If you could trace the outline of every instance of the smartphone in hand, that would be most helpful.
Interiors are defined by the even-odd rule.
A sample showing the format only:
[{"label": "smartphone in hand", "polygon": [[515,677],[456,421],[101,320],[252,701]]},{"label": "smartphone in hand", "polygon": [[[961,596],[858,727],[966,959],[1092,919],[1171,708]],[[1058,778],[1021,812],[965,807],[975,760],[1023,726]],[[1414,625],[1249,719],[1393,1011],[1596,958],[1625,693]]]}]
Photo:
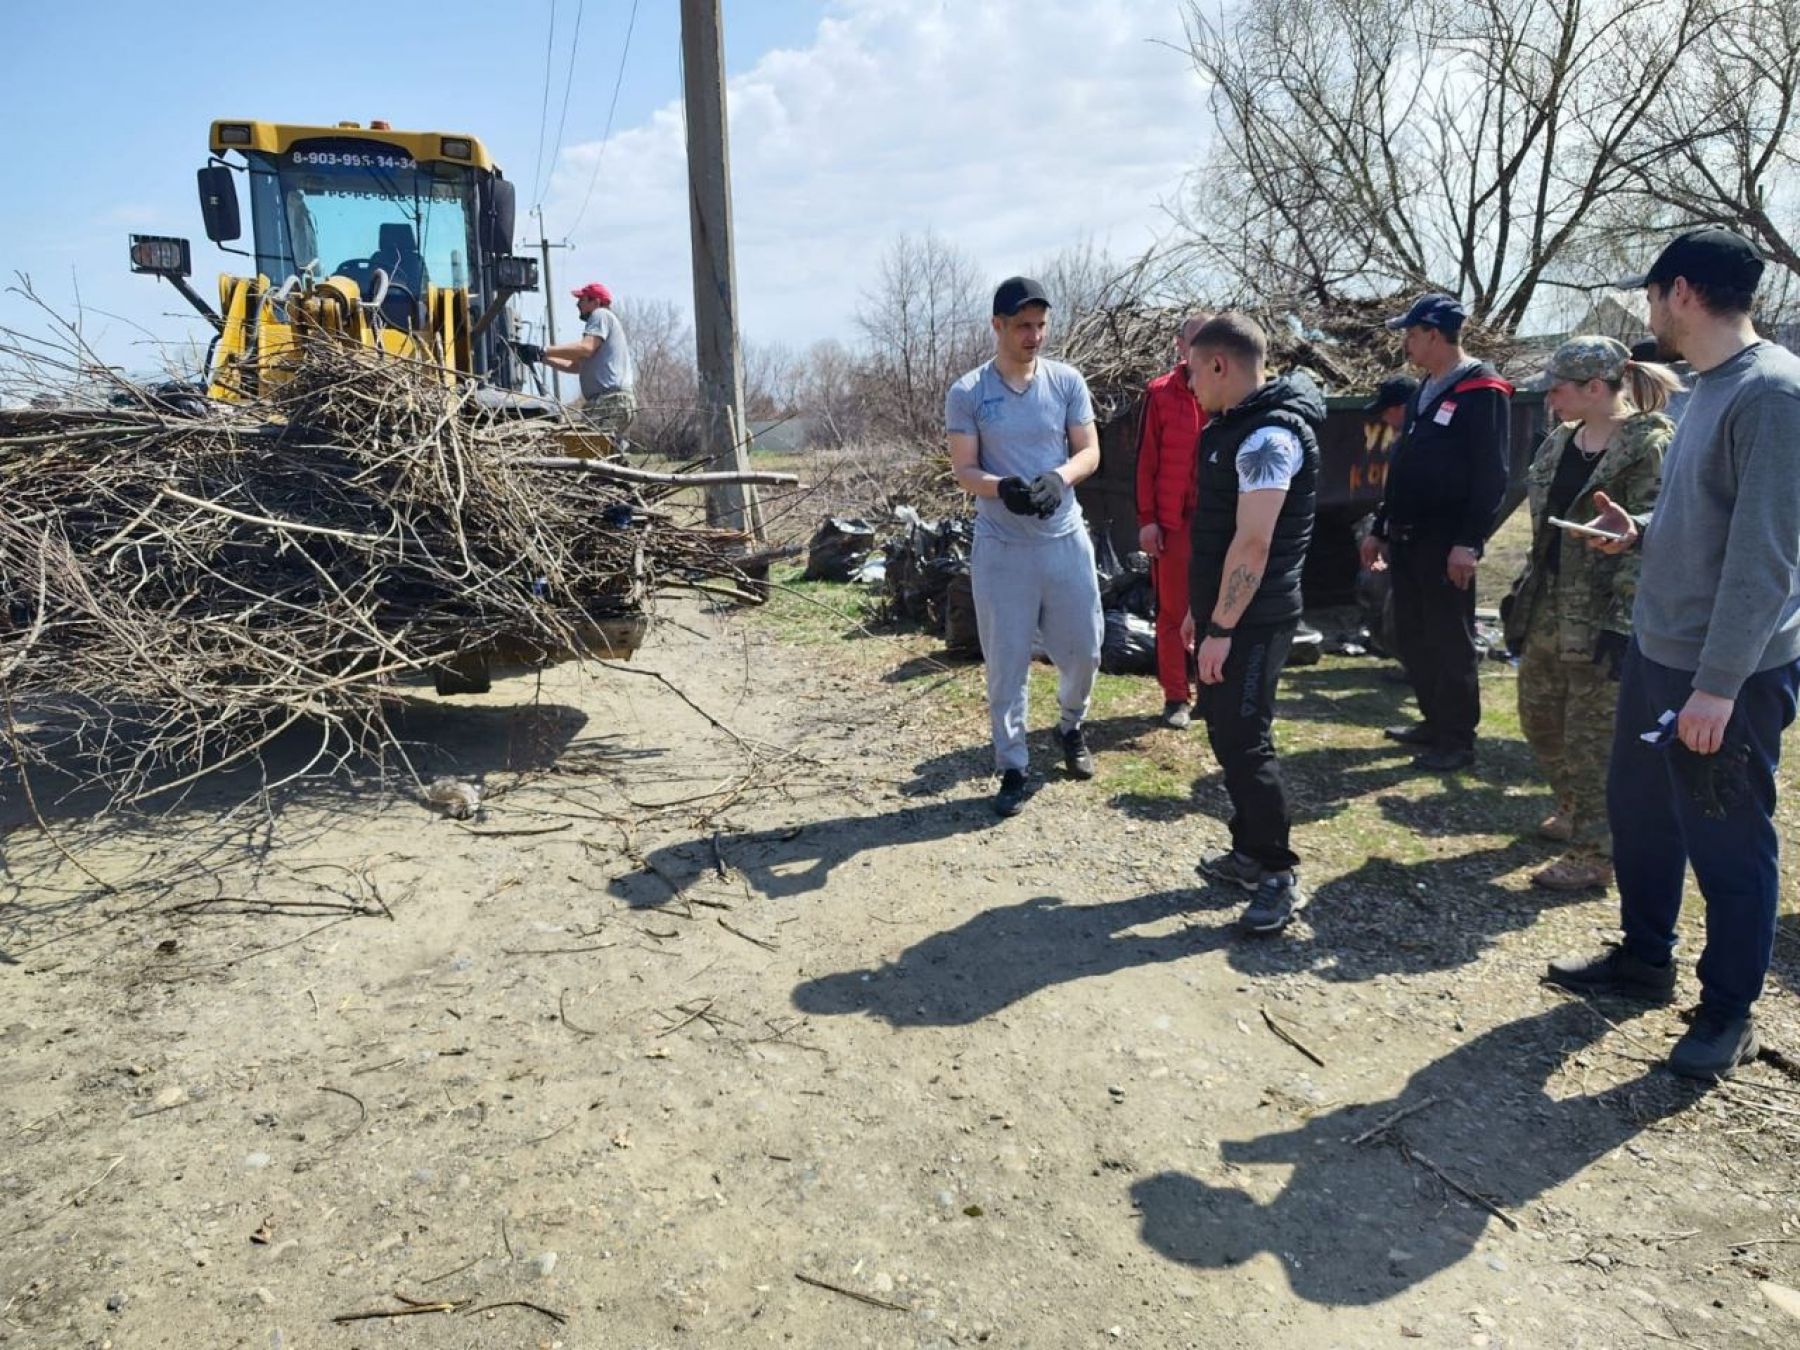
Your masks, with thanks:
[{"label": "smartphone in hand", "polygon": [[1548,524],[1577,534],[1595,537],[1613,542],[1619,542],[1627,536],[1588,525],[1550,515],[1547,519]]}]

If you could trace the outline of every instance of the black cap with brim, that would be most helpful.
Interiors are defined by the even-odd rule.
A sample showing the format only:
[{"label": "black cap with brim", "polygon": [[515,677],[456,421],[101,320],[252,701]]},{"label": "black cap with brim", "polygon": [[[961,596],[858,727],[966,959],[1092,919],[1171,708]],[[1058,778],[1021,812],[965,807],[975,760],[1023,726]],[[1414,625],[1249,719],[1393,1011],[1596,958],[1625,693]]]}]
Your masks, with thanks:
[{"label": "black cap with brim", "polygon": [[1665,287],[1681,276],[1698,285],[1754,289],[1760,280],[1764,269],[1764,261],[1752,243],[1729,230],[1710,227],[1682,234],[1664,248],[1647,272],[1619,278],[1613,285],[1617,290],[1639,290],[1653,283]]},{"label": "black cap with brim", "polygon": [[1003,281],[995,292],[993,302],[993,315],[1009,317],[1016,314],[1023,308],[1032,304],[1042,304],[1049,308],[1051,302],[1043,286],[1036,280],[1021,276],[1013,276]]},{"label": "black cap with brim", "polygon": [[1417,393],[1419,386],[1416,380],[1401,375],[1381,381],[1374,396],[1362,409],[1368,413],[1377,413],[1391,407],[1405,406]]}]

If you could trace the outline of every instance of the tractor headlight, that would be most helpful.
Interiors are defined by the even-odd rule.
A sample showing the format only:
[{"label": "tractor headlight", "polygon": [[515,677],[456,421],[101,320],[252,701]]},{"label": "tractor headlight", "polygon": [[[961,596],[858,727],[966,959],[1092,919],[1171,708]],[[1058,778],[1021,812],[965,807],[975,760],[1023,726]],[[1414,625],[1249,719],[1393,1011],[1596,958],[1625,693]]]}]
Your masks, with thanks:
[{"label": "tractor headlight", "polygon": [[131,235],[130,259],[132,272],[186,278],[191,272],[191,248],[188,240],[176,237]]}]

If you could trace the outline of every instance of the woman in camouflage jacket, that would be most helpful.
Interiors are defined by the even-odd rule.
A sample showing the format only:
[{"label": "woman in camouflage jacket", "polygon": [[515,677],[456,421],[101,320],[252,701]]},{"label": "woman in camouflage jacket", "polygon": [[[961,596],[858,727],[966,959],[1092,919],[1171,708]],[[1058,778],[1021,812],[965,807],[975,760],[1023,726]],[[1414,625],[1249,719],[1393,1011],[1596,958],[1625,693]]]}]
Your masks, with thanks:
[{"label": "woman in camouflage jacket", "polygon": [[1611,556],[1586,548],[1582,538],[1547,523],[1550,516],[1584,523],[1595,515],[1591,496],[1598,488],[1635,514],[1650,510],[1659,491],[1662,461],[1675,424],[1660,411],[1680,381],[1666,366],[1634,361],[1625,345],[1611,338],[1583,335],[1560,346],[1550,359],[1547,404],[1559,425],[1547,436],[1527,475],[1533,542],[1526,566],[1509,595],[1505,621],[1508,646],[1520,655],[1518,693],[1521,727],[1555,795],[1556,811],[1538,827],[1543,836],[1570,845],[1565,856],[1533,875],[1533,883],[1557,891],[1604,889],[1613,881],[1605,785],[1621,661],[1627,644],[1638,570],[1636,553]]}]

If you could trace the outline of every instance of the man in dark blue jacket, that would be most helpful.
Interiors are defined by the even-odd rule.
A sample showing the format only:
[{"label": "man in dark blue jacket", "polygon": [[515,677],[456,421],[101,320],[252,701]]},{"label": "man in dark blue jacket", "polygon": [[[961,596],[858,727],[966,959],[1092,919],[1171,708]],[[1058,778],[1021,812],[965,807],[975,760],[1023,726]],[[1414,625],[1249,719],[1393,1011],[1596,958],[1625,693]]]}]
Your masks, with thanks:
[{"label": "man in dark blue jacket", "polygon": [[1374,527],[1362,546],[1363,566],[1391,568],[1396,640],[1422,715],[1420,724],[1388,729],[1388,737],[1419,750],[1413,765],[1440,773],[1471,765],[1480,713],[1479,656],[1474,627],[1476,572],[1506,487],[1511,387],[1492,366],[1467,356],[1459,343],[1466,312],[1452,296],[1428,293],[1386,326],[1404,332],[1405,357],[1426,376],[1415,400],[1409,405],[1403,436],[1392,455]]}]

